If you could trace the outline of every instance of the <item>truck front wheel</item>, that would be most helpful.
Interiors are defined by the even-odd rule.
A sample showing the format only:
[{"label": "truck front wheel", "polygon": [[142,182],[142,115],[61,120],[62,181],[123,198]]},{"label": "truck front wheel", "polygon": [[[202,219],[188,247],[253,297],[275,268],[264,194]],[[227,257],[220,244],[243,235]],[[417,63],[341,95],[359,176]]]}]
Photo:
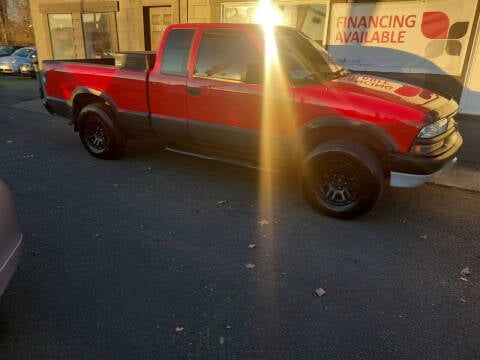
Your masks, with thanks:
[{"label": "truck front wheel", "polygon": [[311,205],[319,211],[329,216],[345,219],[351,219],[364,214],[372,208],[383,191],[384,178],[381,165],[375,154],[363,145],[346,141],[333,140],[321,144],[312,150],[307,156],[302,165],[302,183],[304,194]]},{"label": "truck front wheel", "polygon": [[127,140],[125,136],[114,122],[110,108],[103,104],[95,103],[85,106],[80,112],[78,118],[78,123],[79,135],[82,143],[89,153],[98,158],[107,159],[113,159],[122,155],[125,149]]}]

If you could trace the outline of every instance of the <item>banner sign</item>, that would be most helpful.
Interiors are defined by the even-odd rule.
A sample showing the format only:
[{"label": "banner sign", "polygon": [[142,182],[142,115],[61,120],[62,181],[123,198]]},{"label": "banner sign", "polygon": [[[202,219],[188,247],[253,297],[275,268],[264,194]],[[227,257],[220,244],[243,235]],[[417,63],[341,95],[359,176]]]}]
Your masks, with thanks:
[{"label": "banner sign", "polygon": [[425,0],[421,1],[406,1],[371,3],[340,3],[332,4],[329,26],[328,49],[332,55],[342,66],[356,70],[362,70],[386,72],[400,72],[460,75],[463,68],[477,3],[478,0],[464,0],[460,1],[444,0]]}]

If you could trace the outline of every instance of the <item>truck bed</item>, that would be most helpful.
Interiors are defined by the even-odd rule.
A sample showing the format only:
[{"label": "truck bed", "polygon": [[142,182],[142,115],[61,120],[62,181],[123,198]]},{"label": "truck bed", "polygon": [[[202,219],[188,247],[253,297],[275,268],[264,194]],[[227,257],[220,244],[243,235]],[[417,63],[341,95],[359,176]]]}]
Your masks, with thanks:
[{"label": "truck bed", "polygon": [[[122,52],[114,55],[114,58],[94,59],[50,60],[43,62],[43,71],[48,74],[48,80],[45,86],[48,102],[55,113],[64,116],[71,117],[71,99],[80,92],[87,95],[109,94],[110,98],[105,98],[103,101],[116,104],[116,110],[121,118],[129,119],[131,113],[142,118],[148,118],[149,108],[147,93],[147,88],[149,69],[153,66],[155,59],[155,52]],[[59,87],[55,84],[65,84]]]}]

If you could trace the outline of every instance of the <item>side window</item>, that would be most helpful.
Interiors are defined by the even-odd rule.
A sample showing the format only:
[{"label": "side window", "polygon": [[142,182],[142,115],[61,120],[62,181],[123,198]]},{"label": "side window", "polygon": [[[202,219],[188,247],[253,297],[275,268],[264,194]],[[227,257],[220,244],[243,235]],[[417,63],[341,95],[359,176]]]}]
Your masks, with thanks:
[{"label": "side window", "polygon": [[235,30],[212,30],[203,32],[199,47],[194,74],[198,76],[242,81],[242,73],[251,65],[259,64],[261,59],[257,50],[254,45],[248,38],[244,32]]},{"label": "side window", "polygon": [[187,75],[188,62],[191,46],[195,31],[194,29],[177,29],[170,32],[164,47],[161,65],[161,73],[166,74],[185,76]]}]

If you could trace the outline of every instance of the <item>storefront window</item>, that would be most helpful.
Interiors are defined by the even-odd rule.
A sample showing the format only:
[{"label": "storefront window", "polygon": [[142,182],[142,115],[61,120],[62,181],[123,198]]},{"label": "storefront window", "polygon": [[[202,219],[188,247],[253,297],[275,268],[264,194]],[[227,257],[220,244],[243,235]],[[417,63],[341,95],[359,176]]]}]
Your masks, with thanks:
[{"label": "storefront window", "polygon": [[71,14],[49,14],[48,18],[53,56],[54,59],[71,59],[76,58],[75,47],[75,42]]},{"label": "storefront window", "polygon": [[[282,25],[293,27],[301,31],[323,45],[326,25],[327,3],[308,3],[300,4],[297,2],[293,3],[285,2],[278,2],[275,6],[277,11],[282,15]],[[254,23],[255,13],[257,9],[257,3],[222,3],[222,22],[227,23]]]},{"label": "storefront window", "polygon": [[115,34],[116,34],[115,21],[115,17],[113,13],[87,13],[82,15],[82,20],[85,48],[85,53],[87,58],[99,58],[112,57],[114,52],[118,50]]},{"label": "storefront window", "polygon": [[222,5],[222,22],[227,23],[254,23],[254,18],[255,12],[258,6],[254,4],[244,4],[228,3]]}]

